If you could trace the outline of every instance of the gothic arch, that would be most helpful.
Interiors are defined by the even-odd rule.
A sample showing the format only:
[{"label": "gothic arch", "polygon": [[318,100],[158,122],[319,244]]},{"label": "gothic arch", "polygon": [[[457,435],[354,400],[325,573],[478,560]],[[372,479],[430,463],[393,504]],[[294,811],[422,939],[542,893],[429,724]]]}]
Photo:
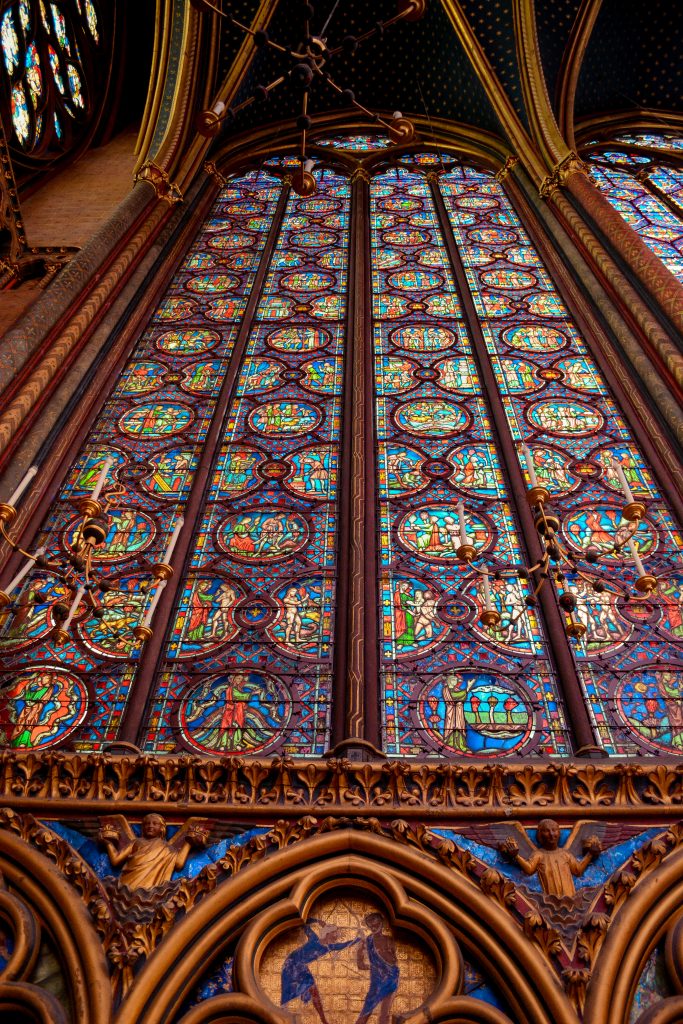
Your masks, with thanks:
[{"label": "gothic arch", "polygon": [[[576,1014],[539,952],[532,947],[506,912],[461,876],[379,836],[344,830],[317,837],[266,858],[219,887],[181,921],[142,969],[116,1019],[116,1024],[170,1024],[202,968],[239,936],[237,977],[239,989],[243,987],[249,956],[258,944],[255,936],[289,908],[290,922],[295,919],[294,905],[310,906],[311,894],[345,882],[372,890],[399,921],[411,921],[414,928],[421,913],[432,921],[432,933],[446,943],[456,942],[483,960],[518,1021],[531,1024],[576,1024]],[[260,1010],[256,990],[247,979],[248,993],[210,1000],[187,1015],[182,1024],[246,1024],[280,1024],[283,1018],[271,1008]],[[506,1017],[453,992],[458,982],[458,963],[444,956],[443,985],[438,989],[431,1020],[446,1024],[459,1020],[480,1024],[504,1024]],[[243,932],[245,922],[256,922]]]},{"label": "gothic arch", "polygon": [[[683,853],[679,852],[667,858],[663,865],[652,872],[636,888],[615,916],[600,954],[593,979],[588,988],[584,1018],[594,1024],[621,1024],[629,1019],[635,989],[647,959],[657,942],[668,930],[667,959],[671,979],[680,992],[681,958],[680,912],[683,908]],[[675,996],[670,1002],[666,1013],[672,1010],[679,1015],[645,1018],[653,1024],[670,1024],[681,1019],[674,1002],[680,1007],[683,1000]]]},{"label": "gothic arch", "polygon": [[49,845],[45,856],[14,835],[2,829],[0,833],[0,871],[12,893],[0,892],[0,915],[10,921],[17,943],[17,948],[0,983],[0,1012],[14,1011],[18,1017],[12,1019],[60,1024],[62,1012],[54,997],[23,981],[14,980],[21,976],[26,978],[38,952],[38,932],[34,916],[40,917],[58,950],[71,995],[74,1024],[107,1024],[111,1017],[110,984],[101,944],[84,904],[66,878],[50,860]]}]

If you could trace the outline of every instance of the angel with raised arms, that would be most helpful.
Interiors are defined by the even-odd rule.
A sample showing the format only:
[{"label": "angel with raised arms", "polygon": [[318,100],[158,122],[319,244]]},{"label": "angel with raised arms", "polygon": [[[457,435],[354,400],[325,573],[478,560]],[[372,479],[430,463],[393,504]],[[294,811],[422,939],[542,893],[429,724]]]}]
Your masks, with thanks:
[{"label": "angel with raised arms", "polygon": [[[537,846],[533,844],[521,825],[511,822],[509,827],[515,830],[516,836],[510,835],[497,846],[501,854],[521,868],[528,875],[537,875],[544,892],[547,896],[572,899],[575,895],[574,877],[580,877],[591,863],[602,852],[603,846],[595,826],[585,822],[575,825],[565,844],[560,848],[560,829],[558,823],[551,819],[543,819],[538,824],[536,831]],[[576,847],[583,855],[580,859],[572,852]]]},{"label": "angel with raised arms", "polygon": [[132,889],[152,889],[171,880],[174,872],[184,867],[192,848],[204,848],[209,838],[209,829],[206,823],[197,818],[190,818],[168,841],[166,837],[166,823],[162,815],[151,813],[142,818],[140,837],[135,835],[125,817],[121,815],[113,815],[103,819],[97,840],[105,847],[113,868],[122,867],[118,882]]}]

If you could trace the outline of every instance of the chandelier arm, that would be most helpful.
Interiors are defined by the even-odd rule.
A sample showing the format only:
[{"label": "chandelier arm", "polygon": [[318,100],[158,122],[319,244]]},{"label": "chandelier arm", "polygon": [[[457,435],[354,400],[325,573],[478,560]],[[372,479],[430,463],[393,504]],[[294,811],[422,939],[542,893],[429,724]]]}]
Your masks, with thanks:
[{"label": "chandelier arm", "polygon": [[[360,103],[354,98],[351,104],[365,114],[374,121],[382,125],[389,130],[390,124],[383,119],[379,114],[374,113]],[[324,80],[339,94],[345,92],[331,77],[328,72],[322,72]]]}]

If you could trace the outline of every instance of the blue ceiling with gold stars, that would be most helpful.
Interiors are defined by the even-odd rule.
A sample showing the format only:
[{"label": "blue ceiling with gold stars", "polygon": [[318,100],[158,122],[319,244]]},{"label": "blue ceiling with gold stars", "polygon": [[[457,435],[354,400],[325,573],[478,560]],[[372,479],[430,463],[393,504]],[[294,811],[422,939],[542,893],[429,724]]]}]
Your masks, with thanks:
[{"label": "blue ceiling with gold stars", "polygon": [[[419,22],[400,22],[353,48],[352,42],[325,67],[342,88],[353,90],[356,100],[372,110],[447,119],[502,134],[501,126],[443,7],[442,0],[428,0],[426,14]],[[658,0],[648,5],[639,0],[604,0],[585,57],[577,89],[577,117],[641,108],[679,110],[683,93],[682,0]],[[521,121],[528,126],[516,51],[512,0],[459,0],[462,10]],[[325,23],[327,44],[331,49],[396,14],[396,0],[314,0],[311,34],[321,34]],[[549,95],[555,109],[563,57],[581,0],[535,0],[536,22],[542,64]],[[301,88],[289,79],[263,100],[255,102],[224,127],[219,142],[250,128],[294,120],[301,110]],[[239,103],[293,67],[293,60],[265,46],[258,51],[234,101]],[[300,49],[304,34],[304,0],[280,0],[269,27],[269,38],[289,48]],[[325,83],[316,79],[310,101],[310,114],[346,111],[356,119],[358,114]],[[221,23],[220,74],[224,79],[244,36],[224,19]],[[259,0],[230,0],[230,13],[250,25]]]},{"label": "blue ceiling with gold stars", "polygon": [[[396,24],[359,45],[355,53],[341,53],[330,60],[326,68],[340,86],[353,90],[356,100],[372,110],[395,111],[463,122],[500,134],[500,125],[439,0],[431,0],[421,21]],[[341,0],[333,14],[334,0],[319,0],[314,5],[315,15],[311,22],[312,34],[319,34],[332,12],[326,34],[328,47],[333,48],[349,36],[357,36],[396,13],[396,0],[375,0],[370,4]],[[300,113],[301,91],[290,81],[275,89],[266,101],[259,101],[241,112],[226,131],[239,132],[255,126],[291,119]],[[236,98],[237,104],[290,68],[293,61],[269,48],[263,48],[257,54]],[[271,40],[297,50],[303,39],[302,3],[297,0],[281,0],[268,29]],[[310,113],[352,110],[326,83],[316,81],[311,91]],[[225,75],[242,36],[232,28],[226,28],[223,38],[222,71]],[[231,11],[238,16],[236,7],[231,5]]]},{"label": "blue ceiling with gold stars", "polygon": [[658,0],[648,3],[638,0],[604,0],[587,49],[577,88],[576,117],[582,117],[612,111],[621,111],[637,108],[680,110],[683,97],[683,0]]}]

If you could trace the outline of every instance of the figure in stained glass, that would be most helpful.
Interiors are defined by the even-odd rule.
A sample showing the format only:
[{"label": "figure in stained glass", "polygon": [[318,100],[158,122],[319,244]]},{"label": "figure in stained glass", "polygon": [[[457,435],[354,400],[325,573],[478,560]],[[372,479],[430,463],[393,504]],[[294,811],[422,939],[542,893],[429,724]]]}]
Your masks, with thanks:
[{"label": "figure in stained glass", "polygon": [[634,730],[640,737],[661,750],[667,750],[680,753],[683,748],[683,704],[680,687],[680,671],[670,668],[650,668],[624,677],[617,691],[616,698],[618,710],[628,727]]},{"label": "figure in stained glass", "polygon": [[[457,552],[462,543],[460,533],[457,507],[453,505],[436,506],[431,504],[408,514],[399,522],[398,535],[402,543],[420,557],[430,560],[457,561]],[[489,546],[493,538],[491,526],[479,515],[468,511],[466,518],[466,526],[469,542],[480,550]]]},{"label": "figure in stained glass", "polygon": [[157,338],[156,346],[163,351],[183,356],[190,356],[206,352],[215,347],[220,341],[220,336],[216,331],[196,328],[183,331],[167,331]]},{"label": "figure in stained glass", "polygon": [[307,521],[302,515],[277,509],[264,510],[257,508],[253,508],[243,513],[231,515],[221,526],[218,535],[219,542],[224,550],[234,558],[240,560],[260,562],[286,557],[306,546],[309,540],[309,530]]},{"label": "figure in stained glass", "polygon": [[[148,516],[131,508],[110,510],[107,514],[108,530],[102,545],[93,552],[93,558],[100,562],[116,562],[146,549],[150,544],[156,532],[155,526]],[[77,519],[65,532],[65,547],[72,550],[76,549],[80,540],[80,527],[81,519]]]},{"label": "figure in stained glass", "polygon": [[284,650],[306,657],[318,657],[329,645],[329,630],[331,614],[331,581],[318,578],[301,578],[291,583],[279,588],[272,595],[280,610],[276,621],[268,630],[274,641]]},{"label": "figure in stained glass", "polygon": [[451,330],[441,326],[423,326],[412,325],[399,328],[390,333],[391,340],[397,347],[412,351],[440,351],[448,349],[456,344],[456,334]]},{"label": "figure in stained glass", "polygon": [[503,492],[502,478],[500,472],[496,467],[496,460],[494,451],[489,445],[483,444],[462,446],[451,451],[448,456],[454,468],[451,478],[458,487],[469,491],[473,491],[485,497],[501,496]]},{"label": "figure in stained glass", "polygon": [[274,436],[303,435],[311,432],[320,423],[321,413],[317,408],[299,401],[287,401],[281,400],[262,404],[249,415],[249,422],[253,429],[265,435]]},{"label": "figure in stained glass", "polygon": [[561,349],[565,346],[567,338],[558,330],[546,325],[525,325],[505,329],[502,334],[502,339],[511,347],[522,351],[537,352],[553,352]]},{"label": "figure in stained glass", "polygon": [[198,685],[183,700],[180,711],[180,722],[186,741],[197,750],[214,753],[247,753],[263,750],[282,734],[291,715],[292,697],[283,681],[271,674],[254,669],[246,670],[209,678]]},{"label": "figure in stained glass", "polygon": [[[627,551],[620,551],[631,535],[630,524],[622,518],[621,510],[603,508],[578,510],[567,517],[563,525],[564,532],[574,547],[579,550],[585,550],[590,547],[596,547],[601,557],[610,559],[631,557]],[[637,540],[639,552],[643,556],[649,555],[656,549],[657,541],[650,524],[643,520],[634,536]]]},{"label": "figure in stained glass", "polygon": [[468,417],[463,408],[447,401],[438,399],[421,399],[406,403],[398,408],[395,414],[398,425],[410,433],[419,436],[449,436],[464,430],[468,422]]},{"label": "figure in stained glass", "polygon": [[288,487],[305,496],[323,500],[328,498],[335,488],[336,482],[337,455],[327,447],[315,446],[293,453],[288,460],[292,470],[286,481]]},{"label": "figure in stained glass", "polygon": [[152,439],[162,438],[183,431],[192,423],[193,413],[190,408],[176,403],[165,402],[143,404],[124,414],[119,421],[121,429],[128,435]]},{"label": "figure in stained glass", "polygon": [[80,679],[71,673],[45,665],[18,673],[8,685],[0,689],[0,741],[11,748],[43,748],[64,740],[80,723],[87,709],[87,697],[85,688]]},{"label": "figure in stained glass", "polygon": [[0,650],[17,650],[30,645],[50,632],[55,625],[52,614],[52,607],[59,602],[68,602],[71,593],[67,585],[57,578],[47,573],[33,574],[18,594],[13,594],[14,601],[0,610]]},{"label": "figure in stained glass", "polygon": [[585,405],[575,402],[545,401],[531,406],[528,412],[529,419],[532,424],[548,433],[567,436],[584,436],[599,430],[603,425],[604,421],[600,412]]},{"label": "figure in stained glass", "polygon": [[533,732],[533,716],[528,696],[522,693],[517,685],[501,676],[488,673],[461,672],[451,670],[431,681],[422,690],[417,703],[417,713],[421,727],[437,749],[483,756],[494,756],[499,753],[517,751],[529,742]]}]

